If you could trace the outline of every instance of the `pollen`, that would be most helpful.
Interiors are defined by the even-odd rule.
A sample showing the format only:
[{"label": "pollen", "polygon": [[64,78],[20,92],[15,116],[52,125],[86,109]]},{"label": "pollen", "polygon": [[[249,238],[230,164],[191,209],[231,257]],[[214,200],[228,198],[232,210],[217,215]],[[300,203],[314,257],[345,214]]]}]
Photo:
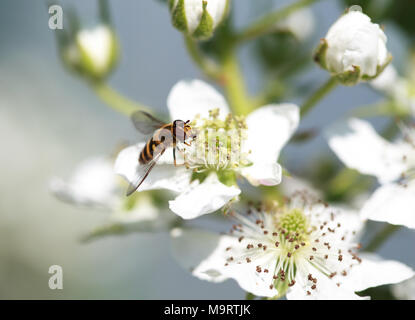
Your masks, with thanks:
[{"label": "pollen", "polygon": [[191,124],[192,128],[196,133],[196,138],[191,147],[184,150],[188,167],[198,172],[213,171],[219,172],[236,171],[251,164],[247,159],[248,154],[242,151],[242,144],[247,136],[247,125],[244,117],[233,116],[230,112],[224,119],[220,115],[220,109],[213,109],[209,111],[209,118],[201,118],[198,115]]},{"label": "pollen", "polygon": [[308,222],[306,217],[300,209],[294,209],[284,213],[279,217],[277,222],[279,227],[289,234],[295,234],[294,238],[290,238],[290,242],[293,242],[295,238],[295,240],[299,240],[299,238],[303,239],[307,232],[308,226]]}]

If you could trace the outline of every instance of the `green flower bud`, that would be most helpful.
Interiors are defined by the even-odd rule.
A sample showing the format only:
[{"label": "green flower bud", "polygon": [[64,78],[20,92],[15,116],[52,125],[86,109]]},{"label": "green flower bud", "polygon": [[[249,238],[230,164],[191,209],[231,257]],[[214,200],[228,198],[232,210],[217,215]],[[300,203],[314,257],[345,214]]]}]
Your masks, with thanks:
[{"label": "green flower bud", "polygon": [[117,38],[113,30],[108,25],[99,25],[91,29],[82,29],[78,31],[65,47],[61,48],[62,56],[65,63],[69,68],[95,81],[98,81],[106,78],[113,69],[118,59],[118,43]]},{"label": "green flower bud", "polygon": [[224,19],[228,12],[230,0],[169,0],[169,8],[171,13],[173,25],[181,31],[197,39],[206,39],[212,36],[215,29]]}]

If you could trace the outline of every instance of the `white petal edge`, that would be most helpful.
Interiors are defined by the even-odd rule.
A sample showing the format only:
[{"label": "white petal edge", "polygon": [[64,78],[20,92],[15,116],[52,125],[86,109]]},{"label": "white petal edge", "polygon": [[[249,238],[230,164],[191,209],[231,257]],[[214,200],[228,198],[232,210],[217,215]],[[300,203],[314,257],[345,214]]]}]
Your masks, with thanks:
[{"label": "white petal edge", "polygon": [[[235,280],[242,289],[255,295],[270,297],[277,295],[277,290],[268,288],[272,280],[272,273],[268,273],[255,274],[253,265],[245,264],[230,264],[225,266],[228,251],[227,248],[231,248],[235,249],[239,243],[237,239],[233,237],[225,235],[221,236],[217,234],[195,229],[175,229],[171,231],[173,255],[181,265],[199,279],[215,282],[221,282],[231,278]],[[261,265],[272,270],[275,268],[275,259],[269,259],[274,265],[260,261]]]},{"label": "white petal edge", "polygon": [[356,294],[350,289],[342,286],[338,287],[333,279],[330,279],[326,276],[319,273],[314,272],[314,276],[318,279],[318,284],[317,288],[313,293],[309,295],[306,289],[298,284],[305,280],[299,278],[307,275],[298,275],[296,280],[296,284],[287,291],[286,298],[289,300],[367,300],[367,297],[361,297]]},{"label": "white petal edge", "polygon": [[362,291],[368,288],[389,284],[396,284],[411,278],[415,275],[414,270],[400,262],[391,260],[384,260],[375,254],[363,253],[358,256],[363,260],[360,264],[353,266],[344,280],[344,284],[346,284],[356,292]]},{"label": "white petal edge", "polygon": [[411,181],[408,185],[391,184],[387,184],[379,187],[364,205],[362,209],[362,216],[370,220],[385,222],[396,225],[402,225],[415,230],[415,182]]},{"label": "white petal edge", "polygon": [[250,152],[249,159],[254,165],[242,169],[241,172],[253,185],[263,184],[264,185],[275,185],[281,183],[281,169],[277,162],[281,150],[298,127],[300,117],[298,105],[288,104],[279,104],[263,106],[249,114],[246,120],[248,129],[247,138],[243,145],[243,152]]},{"label": "white petal edge", "polygon": [[343,163],[350,168],[355,169],[364,174],[372,175],[378,178],[381,184],[398,178],[407,169],[407,165],[403,160],[407,150],[401,145],[395,145],[387,141],[377,134],[371,125],[367,122],[359,119],[352,118],[345,121],[339,122],[328,128],[325,133],[326,138],[330,147]]},{"label": "white petal edge", "polygon": [[110,160],[104,157],[95,157],[86,160],[76,167],[72,176],[68,181],[56,177],[51,179],[49,186],[51,192],[57,196],[61,200],[78,205],[103,207],[107,208],[111,208],[115,205],[117,188],[118,188],[116,177],[112,168],[113,166]]},{"label": "white petal edge", "polygon": [[221,208],[232,199],[240,194],[240,189],[236,186],[226,186],[219,181],[216,174],[212,173],[201,183],[197,180],[193,181],[189,187],[176,197],[176,199],[169,201],[169,208],[175,213],[184,219],[193,219],[205,214],[211,213]]},{"label": "white petal edge", "polygon": [[222,95],[214,88],[205,82],[195,79],[197,80],[181,81],[174,85],[169,94],[167,101],[167,105],[172,120],[180,119],[185,121],[190,120],[192,121],[198,113],[203,118],[207,118],[209,115],[209,110],[216,109],[220,109],[220,116],[224,118],[230,111],[226,101]]}]

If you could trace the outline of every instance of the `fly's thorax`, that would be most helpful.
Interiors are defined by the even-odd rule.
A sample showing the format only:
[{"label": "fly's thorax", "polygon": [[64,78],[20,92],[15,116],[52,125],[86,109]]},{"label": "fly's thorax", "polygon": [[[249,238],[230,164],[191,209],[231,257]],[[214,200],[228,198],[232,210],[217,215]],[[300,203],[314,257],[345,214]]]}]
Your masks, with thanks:
[{"label": "fly's thorax", "polygon": [[219,109],[214,109],[209,112],[209,118],[203,118],[198,115],[191,124],[192,132],[195,136],[194,140],[191,148],[186,148],[186,161],[189,167],[199,172],[204,171],[225,171],[229,170],[234,171],[249,165],[249,162],[247,158],[248,154],[243,149],[243,143],[246,139],[247,135],[247,128],[245,118],[241,117],[236,117],[229,113],[224,120],[219,117]]},{"label": "fly's thorax", "polygon": [[171,127],[172,133],[176,141],[181,142],[185,142],[191,135],[192,128],[191,127],[188,123],[189,121],[186,122],[182,120],[174,120],[172,124],[170,125]]}]

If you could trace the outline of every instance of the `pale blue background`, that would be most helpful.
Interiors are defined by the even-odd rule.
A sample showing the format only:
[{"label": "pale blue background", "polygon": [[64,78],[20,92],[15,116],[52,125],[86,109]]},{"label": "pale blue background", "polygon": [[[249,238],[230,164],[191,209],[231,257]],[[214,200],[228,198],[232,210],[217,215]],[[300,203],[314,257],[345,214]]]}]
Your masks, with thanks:
[{"label": "pale blue background", "polygon": [[[53,31],[49,30],[47,9],[44,1],[24,0],[2,0],[0,6],[0,133],[1,139],[0,196],[0,298],[130,298],[135,299],[148,298],[205,299],[243,298],[243,293],[232,280],[219,285],[199,281],[178,266],[171,257],[167,235],[135,235],[108,238],[86,245],[79,244],[78,237],[105,220],[105,215],[68,206],[57,201],[47,192],[48,179],[54,175],[67,176],[80,161],[92,155],[112,153],[119,142],[127,140],[134,141],[136,134],[127,118],[115,113],[100,102],[83,82],[67,73],[62,67],[56,53]],[[179,79],[201,77],[186,54],[180,34],[171,27],[167,7],[155,0],[111,0],[112,12],[122,48],[122,61],[109,83],[126,95],[163,110],[169,90]],[[314,126],[322,127],[348,113],[352,107],[377,101],[379,97],[366,86],[362,85],[354,88],[339,88],[324,100],[302,124],[303,128]],[[404,229],[381,251],[385,257],[400,259],[415,267],[414,233]],[[313,7],[318,24],[314,33],[315,43],[324,35],[330,25],[344,9],[338,0],[324,0]],[[286,148],[284,153],[294,169],[322,152],[330,152],[320,137],[311,144]],[[262,7],[270,4],[270,0],[234,0],[237,24],[242,27],[259,15]],[[261,83],[248,46],[240,53],[250,91],[256,91]],[[389,46],[395,57],[396,64],[401,67],[405,57],[403,49],[406,43],[394,27],[388,25]],[[64,268],[64,291],[53,291],[48,288],[48,267],[55,263]],[[88,25],[92,25],[96,7],[95,1],[65,0],[64,5],[74,4]],[[326,74],[315,66],[306,78],[319,83],[326,79]],[[275,1],[274,8],[292,1]],[[311,156],[304,157],[305,152]]]}]

